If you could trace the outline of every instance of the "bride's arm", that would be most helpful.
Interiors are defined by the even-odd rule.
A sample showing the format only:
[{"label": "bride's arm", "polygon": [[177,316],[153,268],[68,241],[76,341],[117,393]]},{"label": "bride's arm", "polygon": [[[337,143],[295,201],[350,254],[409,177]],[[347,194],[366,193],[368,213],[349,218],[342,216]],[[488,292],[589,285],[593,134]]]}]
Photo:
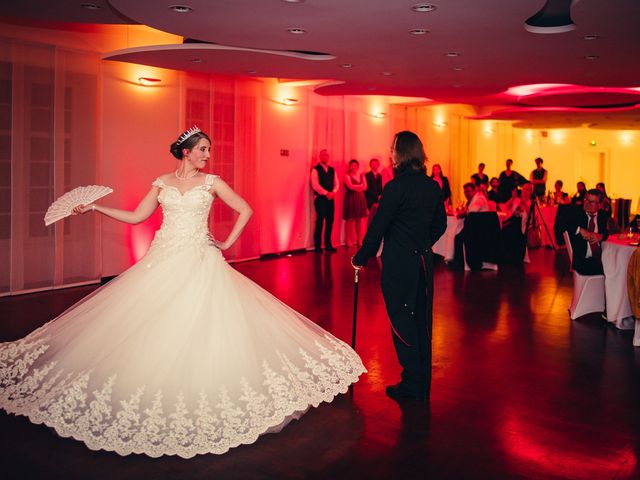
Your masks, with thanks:
[{"label": "bride's arm", "polygon": [[134,211],[130,211],[113,208],[95,204],[95,203],[74,208],[74,214],[82,214],[91,211],[96,211],[122,222],[133,224],[137,224],[142,222],[151,216],[158,206],[158,202],[157,197],[159,192],[159,188],[154,186],[140,202]]},{"label": "bride's arm", "polygon": [[229,235],[225,241],[214,240],[215,244],[219,249],[224,250],[230,248],[241,234],[253,213],[253,211],[247,202],[231,188],[228,184],[217,176],[212,187],[212,192],[231,208],[236,211],[239,215]]}]

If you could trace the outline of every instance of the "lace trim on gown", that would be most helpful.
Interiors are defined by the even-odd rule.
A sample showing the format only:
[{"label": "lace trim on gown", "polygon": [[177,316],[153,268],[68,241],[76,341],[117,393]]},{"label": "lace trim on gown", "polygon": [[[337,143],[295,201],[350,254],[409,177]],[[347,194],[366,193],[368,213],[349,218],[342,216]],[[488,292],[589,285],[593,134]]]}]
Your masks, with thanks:
[{"label": "lace trim on gown", "polygon": [[[301,348],[299,354],[305,359],[305,369],[299,368],[285,356],[280,356],[280,365],[262,364],[263,382],[269,395],[259,393],[265,387],[251,385],[244,379],[239,379],[242,395],[232,400],[225,385],[220,385],[216,396],[200,393],[197,404],[187,405],[182,394],[166,400],[162,391],[147,392],[142,384],[125,399],[115,402],[111,395],[118,380],[116,375],[111,376],[99,388],[89,391],[91,371],[68,373],[56,369],[56,362],[51,362],[38,369],[29,369],[47,350],[46,338],[35,341],[24,340],[0,345],[0,404],[7,412],[29,417],[32,422],[54,428],[60,436],[81,440],[92,450],[104,449],[123,455],[143,453],[149,456],[176,455],[185,458],[208,453],[221,454],[236,446],[255,442],[260,435],[299,416],[311,406],[316,407],[322,402],[331,402],[336,395],[343,393],[366,371],[359,357],[346,345],[327,334],[324,339],[331,348],[316,342],[322,363]],[[152,395],[145,408],[141,406],[143,395]]]}]

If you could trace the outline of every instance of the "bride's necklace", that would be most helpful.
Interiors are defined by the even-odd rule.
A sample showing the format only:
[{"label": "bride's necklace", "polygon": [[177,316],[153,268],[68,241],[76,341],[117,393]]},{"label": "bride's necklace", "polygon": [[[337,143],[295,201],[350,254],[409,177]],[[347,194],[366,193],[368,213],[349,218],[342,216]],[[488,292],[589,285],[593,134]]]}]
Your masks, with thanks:
[{"label": "bride's necklace", "polygon": [[175,172],[175,177],[180,180],[186,180],[192,178],[198,174],[199,172],[199,170],[197,169],[191,174],[187,176],[180,176],[178,173],[178,168]]}]

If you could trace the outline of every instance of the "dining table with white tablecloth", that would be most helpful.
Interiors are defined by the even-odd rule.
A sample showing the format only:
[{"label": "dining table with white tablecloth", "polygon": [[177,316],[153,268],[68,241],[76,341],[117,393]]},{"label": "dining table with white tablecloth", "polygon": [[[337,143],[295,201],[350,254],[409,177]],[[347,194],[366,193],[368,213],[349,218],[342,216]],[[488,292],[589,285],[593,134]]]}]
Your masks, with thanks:
[{"label": "dining table with white tablecloth", "polygon": [[[464,229],[464,217],[459,218],[455,215],[447,214],[447,227],[445,232],[435,244],[433,245],[432,250],[435,254],[442,256],[446,262],[454,261],[455,251],[455,237]],[[506,215],[502,212],[496,212],[501,228]]]},{"label": "dining table with white tablecloth", "polygon": [[640,322],[633,317],[631,306],[628,296],[627,287],[627,268],[631,257],[637,247],[631,244],[633,240],[626,236],[612,235],[602,245],[602,261],[605,278],[606,315],[609,322],[614,324],[620,329],[635,330],[633,342],[633,346],[640,346]]}]

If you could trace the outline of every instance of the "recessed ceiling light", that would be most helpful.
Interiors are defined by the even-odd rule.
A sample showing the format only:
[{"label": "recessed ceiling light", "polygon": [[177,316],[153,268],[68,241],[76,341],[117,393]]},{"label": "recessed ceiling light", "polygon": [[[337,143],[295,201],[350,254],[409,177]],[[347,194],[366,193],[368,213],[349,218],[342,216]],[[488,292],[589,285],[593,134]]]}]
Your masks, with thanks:
[{"label": "recessed ceiling light", "polygon": [[185,5],[173,5],[168,7],[170,10],[176,13],[189,13],[193,11],[193,8],[189,6]]},{"label": "recessed ceiling light", "polygon": [[306,29],[295,27],[293,28],[288,28],[287,31],[288,33],[296,35],[302,35],[307,33]]},{"label": "recessed ceiling light", "polygon": [[392,76],[393,74],[392,72],[386,71],[381,73],[383,74],[381,75],[386,76]]},{"label": "recessed ceiling light", "polygon": [[436,5],[428,3],[423,3],[421,4],[417,4],[412,6],[411,9],[414,11],[422,13],[425,12],[430,12],[436,9]]},{"label": "recessed ceiling light", "polygon": [[457,66],[459,67],[452,67],[452,69],[451,70],[459,72],[459,71],[463,71],[464,69],[464,67],[461,67]]},{"label": "recessed ceiling light", "polygon": [[201,63],[204,61],[200,58],[194,58],[190,60],[192,61],[190,62],[197,63]]},{"label": "recessed ceiling light", "polygon": [[305,0],[282,0],[283,2],[288,3],[304,3]]},{"label": "recessed ceiling light", "polygon": [[599,55],[587,55],[586,54],[585,59],[590,60],[598,60],[600,58]]},{"label": "recessed ceiling light", "polygon": [[253,75],[253,74],[257,74],[258,73],[257,70],[251,69],[252,70],[248,70],[247,73]]},{"label": "recessed ceiling light", "polygon": [[349,63],[344,63],[339,66],[342,68],[352,68],[353,66],[353,64]]},{"label": "recessed ceiling light", "polygon": [[93,3],[82,3],[81,2],[80,7],[90,10],[96,10],[101,8],[101,7]]},{"label": "recessed ceiling light", "polygon": [[367,89],[370,91],[374,91],[378,88],[374,86],[370,87]]},{"label": "recessed ceiling light", "polygon": [[601,37],[600,36],[596,34],[587,34],[589,35],[584,35],[583,39],[588,41],[597,40]]},{"label": "recessed ceiling light", "polygon": [[424,35],[430,32],[426,29],[422,28],[417,28],[409,31],[410,34],[415,35]]},{"label": "recessed ceiling light", "polygon": [[454,88],[461,88],[462,86],[462,84],[456,83],[451,86]]},{"label": "recessed ceiling light", "polygon": [[453,52],[448,52],[444,55],[451,58],[452,58],[461,56],[460,55],[460,53],[451,51]]}]

